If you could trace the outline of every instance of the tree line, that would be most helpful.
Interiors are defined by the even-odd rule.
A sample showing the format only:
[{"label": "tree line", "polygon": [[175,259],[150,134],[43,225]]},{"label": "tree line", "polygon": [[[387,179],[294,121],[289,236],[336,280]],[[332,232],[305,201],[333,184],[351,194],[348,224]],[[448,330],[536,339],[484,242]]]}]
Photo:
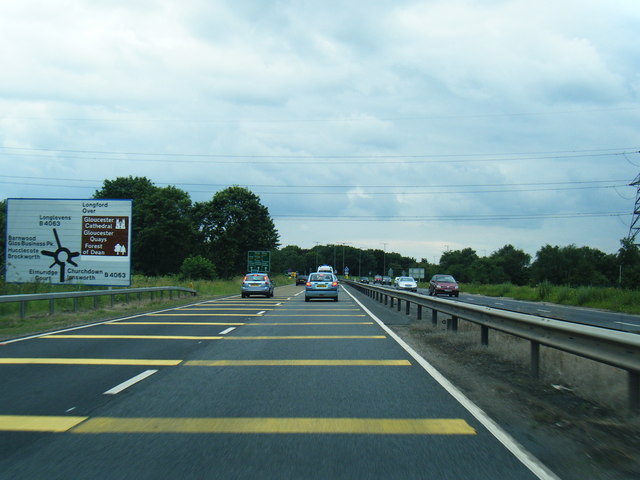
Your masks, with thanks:
[{"label": "tree line", "polygon": [[[259,197],[244,187],[232,186],[215,193],[209,201],[193,203],[188,193],[174,186],[158,187],[148,178],[129,176],[104,181],[102,187],[94,193],[93,199],[132,199],[132,238],[131,253],[133,273],[151,276],[178,274],[194,278],[230,278],[245,273],[248,250],[271,251],[271,271],[281,273],[293,271],[309,273],[322,264],[330,264],[341,274],[347,266],[351,276],[392,275],[408,274],[411,267],[424,267],[426,280],[436,273],[454,274],[458,281],[489,284],[510,283],[517,285],[535,284],[546,281],[558,285],[583,286],[620,286],[633,289],[640,288],[640,251],[631,239],[623,239],[618,253],[608,254],[591,247],[545,245],[537,251],[533,260],[529,254],[509,244],[486,256],[480,256],[471,248],[444,252],[436,264],[380,249],[362,249],[342,244],[317,245],[308,249],[290,245],[279,248],[279,235],[267,208],[261,204]],[[4,252],[6,233],[6,201],[0,203],[0,251]],[[5,255],[1,255],[0,266],[3,272]]]}]

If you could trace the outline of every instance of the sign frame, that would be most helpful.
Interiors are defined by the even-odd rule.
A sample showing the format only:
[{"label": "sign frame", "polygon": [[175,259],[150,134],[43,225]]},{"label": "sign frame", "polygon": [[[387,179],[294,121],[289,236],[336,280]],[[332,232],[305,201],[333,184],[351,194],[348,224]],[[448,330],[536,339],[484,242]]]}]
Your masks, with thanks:
[{"label": "sign frame", "polygon": [[132,199],[70,199],[48,198],[7,198],[6,203],[5,266],[5,282],[10,283],[43,283],[59,285],[87,285],[127,287],[131,285],[131,269]]},{"label": "sign frame", "polygon": [[248,251],[247,256],[247,272],[252,273],[270,273],[270,263],[271,251]]}]

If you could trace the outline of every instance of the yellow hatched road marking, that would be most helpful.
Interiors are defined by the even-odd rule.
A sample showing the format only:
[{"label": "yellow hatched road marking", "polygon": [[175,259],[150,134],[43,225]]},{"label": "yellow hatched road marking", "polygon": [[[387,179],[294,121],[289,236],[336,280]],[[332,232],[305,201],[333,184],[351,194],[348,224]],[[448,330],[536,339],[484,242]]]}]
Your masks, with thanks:
[{"label": "yellow hatched road marking", "polygon": [[173,433],[200,434],[353,434],[376,435],[475,435],[477,431],[462,419],[386,419],[372,418],[137,418],[38,416],[22,416],[0,415],[0,431],[18,431],[87,434],[127,433],[150,434]]},{"label": "yellow hatched road marking", "polygon": [[279,306],[281,303],[256,303],[253,302],[249,303],[215,303],[198,306],[179,308],[176,309],[188,309],[192,308],[197,310],[198,309],[216,308],[221,307],[236,306],[249,308],[254,307],[259,307],[263,306],[272,307]]},{"label": "yellow hatched road marking", "polygon": [[0,415],[0,431],[19,431],[42,432],[65,432],[87,419],[89,417],[55,416],[26,416]]},{"label": "yellow hatched road marking", "polygon": [[80,358],[0,358],[0,364],[8,365],[9,364],[47,364],[70,365],[122,365],[145,366],[175,366],[180,364],[183,360],[166,360],[144,359],[124,359]]},{"label": "yellow hatched road marking", "polygon": [[383,335],[373,335],[369,336],[359,335],[346,336],[334,335],[319,335],[315,336],[240,336],[224,337],[224,340],[276,340],[321,339],[384,339],[387,337]]},{"label": "yellow hatched road marking", "polygon": [[258,340],[292,340],[315,339],[386,339],[385,335],[359,336],[333,336],[329,335],[323,336],[237,336],[233,337],[213,336],[179,336],[157,335],[75,335],[57,334],[55,335],[47,335],[39,337],[41,339],[140,339],[163,340]]},{"label": "yellow hatched road marking", "polygon": [[307,314],[286,314],[276,313],[272,316],[279,317],[346,317],[350,318],[355,317],[366,317],[366,315],[364,314]]},{"label": "yellow hatched road marking", "polygon": [[132,322],[114,321],[112,322],[108,322],[109,325],[181,325],[192,326],[196,325],[209,326],[242,326],[248,324],[242,323],[236,323],[214,322]]},{"label": "yellow hatched road marking", "polygon": [[244,314],[236,313],[153,313],[146,316],[170,317],[193,316],[212,316],[210,317],[221,316],[225,317],[228,316],[235,316],[248,317],[263,316],[259,314],[254,314],[248,313]]},{"label": "yellow hatched road marking", "polygon": [[202,311],[211,309],[215,311],[222,310],[237,310],[250,311],[252,310],[271,311],[275,309],[271,308],[265,308],[261,307],[259,308],[252,306],[251,308],[247,307],[248,308],[238,308],[234,307],[230,308],[226,307],[220,308],[213,308],[209,307],[203,308],[180,308],[174,309],[177,311]]},{"label": "yellow hatched road marking", "polygon": [[91,418],[71,429],[71,433],[81,434],[128,433],[153,433],[230,434],[355,434],[378,435],[475,435],[476,431],[464,419],[387,419],[353,418],[119,418],[97,417]]},{"label": "yellow hatched road marking", "polygon": [[119,321],[115,321],[107,322],[108,325],[174,325],[197,326],[305,326],[328,325],[373,325],[373,322],[291,322],[269,323],[242,323],[208,322],[137,322]]},{"label": "yellow hatched road marking", "polygon": [[218,360],[212,361],[202,360],[186,361],[184,366],[199,366],[212,367],[235,366],[412,366],[408,360]]},{"label": "yellow hatched road marking", "polygon": [[256,323],[246,324],[246,326],[297,326],[336,325],[373,325],[373,322],[282,322],[278,323]]},{"label": "yellow hatched road marking", "polygon": [[179,336],[157,335],[47,335],[38,338],[45,339],[142,339],[165,340],[218,340],[224,338],[220,336]]}]

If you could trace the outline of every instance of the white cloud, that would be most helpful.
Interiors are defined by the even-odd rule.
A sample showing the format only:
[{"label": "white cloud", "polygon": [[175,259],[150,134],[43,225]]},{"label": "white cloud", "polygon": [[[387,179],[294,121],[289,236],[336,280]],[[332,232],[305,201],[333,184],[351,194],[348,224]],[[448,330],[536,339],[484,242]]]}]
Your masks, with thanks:
[{"label": "white cloud", "polygon": [[[633,190],[580,188],[480,193],[495,184],[550,183],[635,178],[639,159],[620,155],[623,146],[638,150],[636,125],[640,122],[638,65],[640,13],[635,2],[504,0],[487,1],[271,2],[267,8],[262,1],[104,2],[61,0],[42,5],[30,1],[0,4],[0,56],[4,63],[0,81],[0,146],[38,148],[46,151],[0,151],[0,167],[13,175],[68,180],[65,187],[22,185],[17,179],[0,178],[6,196],[90,196],[94,191],[78,179],[100,181],[122,175],[148,176],[153,182],[183,184],[194,200],[207,200],[219,184],[251,185],[275,215],[430,217],[416,222],[312,221],[277,220],[283,244],[348,241],[357,247],[388,243],[406,255],[434,257],[444,244],[493,251],[508,243],[531,251],[544,244],[589,243],[612,252],[627,232],[626,219],[610,218],[460,221],[450,218],[465,215],[551,214],[560,212],[631,211]],[[136,155],[75,154],[57,150],[164,153],[153,164]],[[189,157],[184,154],[220,155],[224,157]],[[610,148],[611,156],[591,156]]]}]

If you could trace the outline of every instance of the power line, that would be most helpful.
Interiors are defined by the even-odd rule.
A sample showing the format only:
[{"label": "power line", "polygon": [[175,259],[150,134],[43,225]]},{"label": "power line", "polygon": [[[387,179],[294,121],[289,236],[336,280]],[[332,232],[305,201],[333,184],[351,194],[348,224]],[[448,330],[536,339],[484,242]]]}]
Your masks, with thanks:
[{"label": "power line", "polygon": [[[52,158],[51,153],[70,155],[100,155],[100,157],[70,156],[53,158],[61,160],[91,160],[166,163],[223,164],[248,164],[257,165],[255,160],[262,160],[258,165],[273,165],[277,164],[309,167],[298,162],[302,160],[323,160],[323,165],[346,164],[416,164],[449,163],[494,162],[540,160],[557,160],[581,158],[595,158],[609,156],[625,156],[634,153],[640,153],[636,147],[621,149],[599,149],[545,152],[446,154],[378,155],[380,154],[362,155],[325,155],[311,154],[289,155],[222,154],[161,153],[157,152],[127,152],[80,150],[9,147],[0,147],[0,150],[12,150],[2,155],[38,158]],[[48,153],[42,156],[24,152]]]},{"label": "power line", "polygon": [[518,220],[551,219],[590,218],[601,217],[616,217],[628,215],[628,212],[583,212],[579,213],[532,214],[477,215],[444,216],[343,216],[300,215],[274,214],[270,215],[275,219],[288,220],[327,221],[370,221],[403,222],[440,221],[475,221]]},{"label": "power line", "polygon": [[[288,191],[254,191],[252,192],[263,196],[276,195],[317,196],[336,196],[351,195],[374,196],[409,196],[451,194],[511,193],[543,192],[548,191],[592,190],[601,189],[615,189],[619,187],[629,187],[627,183],[622,183],[610,185],[583,185],[587,183],[601,183],[597,181],[592,182],[579,182],[549,183],[549,185],[568,185],[583,184],[579,186],[556,186],[552,188],[507,188],[487,190],[457,190],[403,191],[404,188],[439,188],[439,189],[456,187],[456,185],[414,186],[380,186],[374,187],[344,186],[339,188],[391,188],[395,190],[386,192],[376,191],[308,191],[293,191],[299,188],[329,188],[334,186],[325,186],[309,187],[300,185],[288,187]],[[62,188],[100,189],[101,185],[97,184],[91,185],[72,185],[45,183],[17,182],[0,180],[0,184]],[[211,185],[212,189],[208,190],[190,190],[190,193],[210,193],[218,191],[215,187],[225,188],[229,184]],[[535,184],[488,184],[487,187],[503,186],[505,187],[546,185],[543,183]],[[193,184],[169,183],[160,185],[184,186]],[[262,185],[257,188],[284,188],[280,186]],[[477,184],[475,188],[485,187],[485,185]],[[249,188],[254,188],[257,186],[244,185]],[[90,182],[85,180],[81,181]]]}]

